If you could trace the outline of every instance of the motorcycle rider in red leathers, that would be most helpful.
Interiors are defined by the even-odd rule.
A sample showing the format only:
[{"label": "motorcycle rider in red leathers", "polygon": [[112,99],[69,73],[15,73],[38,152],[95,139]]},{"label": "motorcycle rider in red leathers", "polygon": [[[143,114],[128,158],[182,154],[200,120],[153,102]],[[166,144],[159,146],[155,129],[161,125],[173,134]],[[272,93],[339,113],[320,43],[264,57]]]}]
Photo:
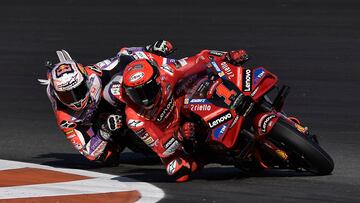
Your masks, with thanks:
[{"label": "motorcycle rider in red leathers", "polygon": [[126,57],[129,53],[137,51],[149,51],[155,53],[160,54],[164,51],[164,47],[173,47],[170,43],[163,40],[159,40],[155,44],[143,47],[122,48],[120,52],[114,57],[100,62],[96,64],[83,67],[82,65],[74,61],[67,52],[63,50],[57,52],[61,63],[53,65],[48,72],[48,77],[47,94],[51,102],[56,118],[58,126],[75,148],[89,160],[98,160],[108,165],[117,165],[119,160],[119,154],[124,147],[115,142],[113,136],[122,126],[122,110],[125,104],[117,103],[117,107],[103,99],[109,95],[103,93],[111,91],[110,89],[103,90],[103,85],[107,84],[114,74],[121,73],[127,62]]},{"label": "motorcycle rider in red leathers", "polygon": [[[166,168],[167,173],[175,178],[177,182],[187,181],[190,173],[202,167],[202,164],[190,156],[184,149],[182,145],[183,141],[190,139],[194,136],[195,130],[194,124],[190,122],[183,122],[180,116],[184,98],[184,94],[179,94],[175,87],[179,81],[183,81],[196,74],[205,72],[209,59],[210,53],[216,53],[213,51],[204,50],[197,55],[179,60],[173,63],[162,65],[160,59],[148,55],[142,59],[136,60],[128,64],[124,71],[122,81],[122,87],[118,90],[119,94],[113,96],[126,104],[125,110],[127,126],[131,129],[160,157]],[[224,59],[234,63],[240,63],[244,62],[248,59],[245,51],[241,50],[227,53],[215,52],[218,54],[224,54]]]}]

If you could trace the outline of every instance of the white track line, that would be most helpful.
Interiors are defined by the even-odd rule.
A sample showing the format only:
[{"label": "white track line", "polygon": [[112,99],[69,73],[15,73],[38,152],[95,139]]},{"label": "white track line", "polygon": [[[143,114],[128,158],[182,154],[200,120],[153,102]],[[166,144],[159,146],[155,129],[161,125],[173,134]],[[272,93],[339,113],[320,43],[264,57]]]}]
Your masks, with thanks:
[{"label": "white track line", "polygon": [[4,160],[0,159],[0,170],[23,168],[27,167],[44,169],[85,176],[92,177],[91,179],[59,183],[41,184],[21,186],[5,187],[0,187],[0,199],[23,198],[29,197],[52,196],[66,195],[85,194],[89,194],[126,191],[136,190],[140,192],[141,196],[140,200],[137,202],[156,202],[164,197],[164,193],[162,190],[151,184],[123,177],[101,173],[75,169],[58,168],[36,164]]}]

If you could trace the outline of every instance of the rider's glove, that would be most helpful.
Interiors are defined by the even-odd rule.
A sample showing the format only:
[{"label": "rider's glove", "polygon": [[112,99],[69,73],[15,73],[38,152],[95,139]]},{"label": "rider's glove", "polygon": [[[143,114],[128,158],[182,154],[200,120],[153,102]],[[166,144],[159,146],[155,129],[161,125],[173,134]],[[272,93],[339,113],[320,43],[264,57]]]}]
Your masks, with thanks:
[{"label": "rider's glove", "polygon": [[107,124],[107,128],[111,131],[114,131],[120,129],[122,126],[122,116],[120,115],[114,114],[112,114],[108,116],[106,124]]},{"label": "rider's glove", "polygon": [[180,129],[180,133],[184,140],[194,140],[195,138],[195,124],[191,122],[185,122],[181,128]]},{"label": "rider's glove", "polygon": [[249,57],[245,50],[234,50],[236,51],[231,51],[226,54],[226,57],[227,61],[235,65],[243,65],[248,59],[249,61]]},{"label": "rider's glove", "polygon": [[169,55],[170,54],[175,51],[172,44],[168,41],[164,40],[159,40],[152,44],[145,47],[147,51],[148,51],[152,53],[157,54],[157,55],[165,57]]},{"label": "rider's glove", "polygon": [[122,115],[112,114],[108,116],[105,123],[102,124],[99,131],[99,134],[102,139],[102,140],[109,141],[111,138],[112,131],[114,131],[120,129],[122,126]]},{"label": "rider's glove", "polygon": [[103,124],[103,126],[102,124],[99,130],[99,135],[102,140],[107,141],[111,140],[111,132],[108,128],[107,124]]}]

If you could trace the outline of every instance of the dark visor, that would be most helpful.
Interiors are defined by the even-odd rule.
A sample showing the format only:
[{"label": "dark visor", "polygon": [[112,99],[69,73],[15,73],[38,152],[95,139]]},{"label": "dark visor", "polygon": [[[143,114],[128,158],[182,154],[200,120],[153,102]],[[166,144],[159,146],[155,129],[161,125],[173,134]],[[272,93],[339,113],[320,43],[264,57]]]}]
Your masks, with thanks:
[{"label": "dark visor", "polygon": [[157,83],[155,78],[153,78],[146,83],[142,85],[134,87],[125,87],[125,90],[128,96],[136,103],[140,105],[150,106],[151,105],[155,102],[156,96],[159,94],[160,90],[160,85]]},{"label": "dark visor", "polygon": [[72,104],[80,101],[84,99],[87,95],[89,91],[85,81],[80,84],[80,85],[73,89],[69,91],[65,91],[61,92],[60,91],[56,91],[56,93],[61,101],[66,104]]}]

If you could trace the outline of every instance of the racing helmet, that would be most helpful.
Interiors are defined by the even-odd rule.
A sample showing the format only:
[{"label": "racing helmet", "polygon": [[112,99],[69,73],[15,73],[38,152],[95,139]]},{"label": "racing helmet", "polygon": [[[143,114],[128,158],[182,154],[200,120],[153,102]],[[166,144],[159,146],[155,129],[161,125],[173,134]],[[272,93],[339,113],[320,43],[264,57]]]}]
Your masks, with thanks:
[{"label": "racing helmet", "polygon": [[148,109],[152,108],[160,99],[161,95],[161,89],[159,75],[159,71],[158,67],[155,62],[148,60],[144,59],[141,59],[130,62],[125,68],[123,75],[123,86],[126,93],[129,98],[136,104]]},{"label": "racing helmet", "polygon": [[78,111],[84,109],[89,100],[90,94],[89,88],[87,84],[86,77],[86,73],[82,65],[77,63],[72,60],[67,60],[59,63],[55,65],[55,66],[51,71],[51,83],[54,89],[54,93],[58,100],[65,105],[73,110]]}]

